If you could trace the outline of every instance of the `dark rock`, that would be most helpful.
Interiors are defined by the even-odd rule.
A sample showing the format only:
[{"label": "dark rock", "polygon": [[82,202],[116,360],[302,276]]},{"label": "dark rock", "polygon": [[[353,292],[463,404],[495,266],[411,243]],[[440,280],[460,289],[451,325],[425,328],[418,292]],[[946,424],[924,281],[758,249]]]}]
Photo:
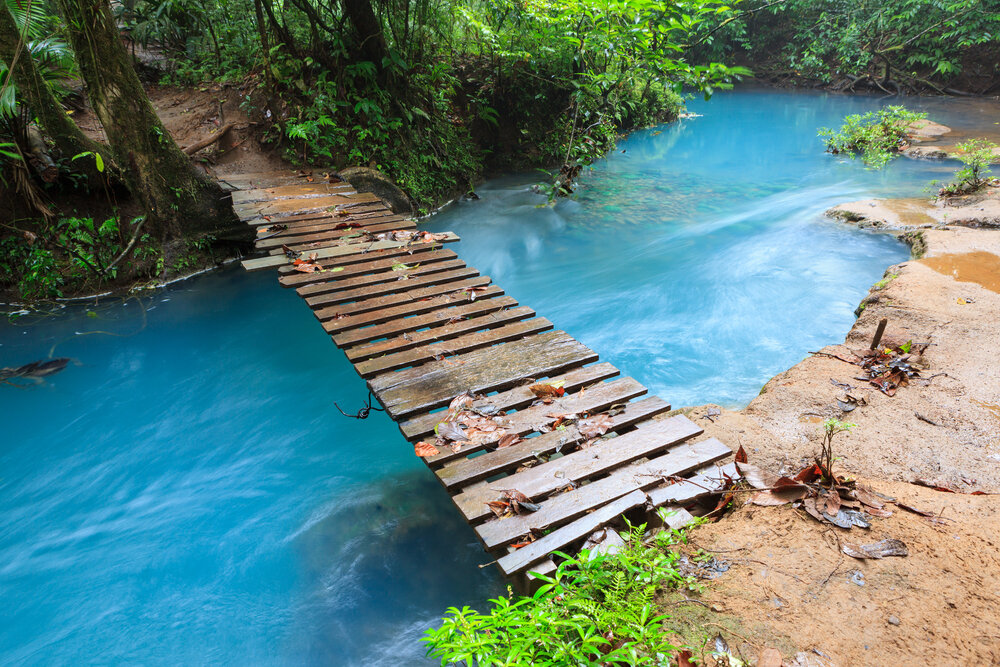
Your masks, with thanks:
[{"label": "dark rock", "polygon": [[409,195],[398,186],[388,177],[377,170],[371,168],[357,166],[359,167],[348,167],[339,171],[338,175],[353,186],[359,192],[369,192],[374,194],[385,202],[388,207],[396,214],[405,215],[413,214],[414,209],[413,202]]}]

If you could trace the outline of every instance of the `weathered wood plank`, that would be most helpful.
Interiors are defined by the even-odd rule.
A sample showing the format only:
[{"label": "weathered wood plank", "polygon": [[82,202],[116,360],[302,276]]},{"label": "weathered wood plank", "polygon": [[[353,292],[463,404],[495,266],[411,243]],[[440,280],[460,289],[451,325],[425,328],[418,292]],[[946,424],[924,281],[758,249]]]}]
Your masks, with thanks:
[{"label": "weathered wood plank", "polygon": [[[447,308],[451,306],[461,306],[466,307],[470,305],[470,299],[461,292],[455,291],[424,300],[407,303],[374,311],[323,320],[324,330],[331,334],[336,334],[408,318]],[[504,294],[503,290],[494,284],[483,291],[477,301],[486,300],[492,302],[496,310],[511,305],[517,305],[517,301],[509,297],[498,303],[493,299]],[[427,324],[421,324],[421,320],[415,320],[412,324],[417,324],[416,328],[407,328],[405,331],[414,331],[425,326],[433,326],[434,320],[426,320]],[[396,331],[390,334],[375,336],[381,339],[387,335],[395,335],[404,331]],[[489,304],[483,308],[489,308]],[[457,315],[453,312],[452,317]]]},{"label": "weathered wood plank", "polygon": [[[259,172],[223,175],[217,176],[221,183],[234,187],[239,191],[272,187],[309,185],[308,179],[298,176],[293,170],[283,171]],[[318,179],[319,174],[313,183],[314,185]]]},{"label": "weathered wood plank", "polygon": [[[387,258],[383,259],[375,259],[365,262],[360,262],[340,267],[323,267],[327,268],[338,268],[341,270],[334,272],[327,272],[323,274],[330,280],[342,280],[360,275],[387,271],[391,271],[393,266],[403,261],[397,258]],[[432,252],[419,254],[419,258],[405,263],[410,264],[429,264],[441,261],[459,259],[453,251],[440,249]],[[286,286],[295,286],[289,279],[298,276],[292,275],[279,277],[279,281]],[[300,274],[308,277],[313,274]]]},{"label": "weathered wood plank", "polygon": [[[372,326],[354,329],[333,335],[333,341],[340,347],[346,347],[429,327],[441,325],[455,318],[479,315],[517,306],[517,301],[510,296],[499,296],[495,298],[487,298],[435,310],[427,313],[395,319]],[[339,324],[342,320],[331,320],[324,323],[324,328]],[[502,291],[498,287],[492,286],[488,289]],[[401,310],[412,306],[399,306]]]},{"label": "weathered wood plank", "polygon": [[[373,243],[347,243],[317,250],[317,259],[323,259],[362,252],[367,252],[389,248],[397,248],[410,247],[416,245],[409,242],[395,241],[378,241]],[[248,271],[262,270],[290,264],[290,260],[283,255],[269,255],[262,257],[249,259],[242,262],[242,266]],[[456,234],[449,232],[447,237],[434,243],[445,243],[456,242],[461,240]]]},{"label": "weathered wood plank", "polygon": [[352,302],[340,304],[316,310],[317,318],[323,321],[349,315],[379,310],[397,305],[419,301],[444,294],[458,294],[469,289],[488,286],[491,282],[489,277],[482,276],[440,284],[434,284],[424,287],[404,292],[398,292]]},{"label": "weathered wood plank", "polygon": [[277,223],[288,226],[289,230],[294,230],[306,232],[311,228],[320,227],[311,231],[319,231],[330,228],[340,222],[356,222],[381,218],[384,222],[394,219],[411,219],[407,217],[395,216],[390,209],[379,203],[353,205],[344,211],[347,215],[334,214],[325,210],[320,210],[282,217],[275,220],[263,218],[247,222],[248,225],[258,228],[270,226]]},{"label": "weathered wood plank", "polygon": [[362,232],[374,234],[402,229],[416,229],[416,223],[412,221],[381,222],[377,219],[369,224],[366,220],[359,228],[332,230],[304,235],[298,235],[291,229],[283,231],[274,236],[269,235],[255,242],[255,247],[259,250],[268,250],[286,245],[295,250],[308,251],[310,243],[328,242],[342,239],[359,238],[363,236]]},{"label": "weathered wood plank", "polygon": [[421,276],[407,280],[400,280],[371,285],[355,289],[310,297],[306,297],[306,303],[314,309],[401,292],[406,292],[434,285],[463,281],[478,276],[478,271],[473,268],[467,267],[428,275]]},{"label": "weathered wood plank", "polygon": [[669,504],[683,504],[708,493],[721,489],[726,482],[727,477],[731,480],[739,478],[739,474],[734,463],[730,463],[722,466],[712,465],[699,470],[697,474],[671,484],[666,485],[655,488],[648,492],[649,499],[653,507]]},{"label": "weathered wood plank", "polygon": [[411,268],[374,273],[364,274],[340,280],[335,273],[324,274],[329,278],[324,282],[319,282],[296,288],[297,293],[304,298],[310,298],[329,295],[335,296],[337,292],[352,290],[362,287],[377,285],[384,283],[404,282],[410,279],[422,276],[468,268],[459,258],[415,266]]},{"label": "weathered wood plank", "polygon": [[412,220],[412,218],[396,215],[379,203],[353,205],[337,214],[322,210],[290,216],[274,221],[262,219],[252,224],[258,229],[264,228],[280,223],[288,228],[285,233],[300,235],[330,230],[343,223],[356,225],[363,224],[372,224],[380,222],[390,222],[394,220]]},{"label": "weathered wood plank", "polygon": [[[592,386],[585,391],[565,395],[548,404],[542,403],[525,408],[502,417],[495,417],[494,421],[501,425],[504,432],[524,436],[554,422],[560,414],[598,413],[616,404],[623,404],[632,399],[645,394],[647,390],[642,384],[631,378],[627,377]],[[504,433],[498,432],[494,438],[466,446],[457,453],[446,447],[437,455],[425,458],[425,462],[433,467],[458,458],[464,458],[471,454],[491,447]]]},{"label": "weathered wood plank", "polygon": [[[435,471],[439,479],[448,489],[460,488],[502,473],[509,473],[519,466],[540,456],[546,456],[564,448],[569,449],[568,445],[584,441],[574,422],[562,430],[553,431],[523,440],[517,444],[493,451],[484,455],[456,460]],[[612,427],[608,431],[617,432],[670,410],[670,405],[658,397],[654,396],[636,402],[627,404],[624,411],[611,418]]]},{"label": "weathered wood plank", "polygon": [[536,502],[547,494],[571,484],[576,484],[631,462],[639,458],[651,455],[702,433],[702,429],[685,417],[679,415],[668,419],[646,422],[633,431],[609,440],[601,441],[587,449],[578,451],[485,485],[473,487],[455,496],[453,500],[470,522],[478,522],[492,515],[485,503],[498,499],[504,489],[516,489]]},{"label": "weathered wood plank", "polygon": [[677,475],[683,475],[697,468],[731,455],[731,451],[726,445],[713,438],[693,444],[680,444],[661,456],[635,463],[613,471],[609,476],[582,486],[571,491],[553,496],[542,503],[538,512],[501,519],[493,519],[475,529],[488,550],[514,542],[533,529],[544,530],[573,520],[591,510],[625,495],[636,489],[644,490],[661,483],[662,479]]},{"label": "weathered wood plank", "polygon": [[542,334],[461,355],[452,359],[432,362],[418,368],[380,375],[368,381],[369,387],[379,398],[389,415],[395,420],[445,405],[455,396],[465,391],[481,393],[511,388],[525,377],[544,376],[596,361],[599,356],[561,330]]},{"label": "weathered wood plank", "polygon": [[[442,246],[438,244],[426,244],[418,247],[406,248],[391,248],[368,252],[360,252],[316,261],[317,264],[323,268],[330,268],[338,266],[347,267],[356,264],[395,257],[399,261],[410,264],[419,262],[417,258],[424,252],[437,251],[441,250]],[[318,280],[313,276],[296,271],[293,266],[287,265],[278,268],[279,279],[285,287],[304,285]]]},{"label": "weathered wood plank", "polygon": [[[403,366],[392,366],[391,358],[395,355],[436,342],[447,341],[446,350],[454,350],[453,345],[462,345],[454,340],[466,334],[533,317],[536,313],[530,308],[521,306],[482,316],[470,318],[424,331],[420,331],[399,336],[346,349],[345,353],[350,361],[356,364],[356,368],[363,378],[389,370],[393,370]],[[376,358],[383,363],[363,367],[367,370],[362,371],[362,362]],[[448,354],[453,353],[445,351],[438,354]]]},{"label": "weathered wood plank", "polygon": [[353,194],[336,193],[326,196],[307,199],[287,199],[237,205],[233,207],[238,217],[245,222],[253,224],[252,221],[263,217],[278,218],[316,211],[335,210],[349,205],[369,203],[379,201],[378,197],[370,193],[357,193]]},{"label": "weathered wood plank", "polygon": [[[428,345],[369,360],[356,365],[356,369],[363,378],[369,378],[378,374],[425,363],[443,355],[458,354],[514,340],[553,329],[552,323],[543,317],[530,320],[503,325],[440,342],[434,345]],[[500,323],[504,322],[508,313],[518,318],[525,317],[523,310],[533,313],[530,309],[512,309],[500,311],[484,317],[475,319],[480,322],[493,318]],[[430,332],[420,332],[416,335]]]},{"label": "weathered wood plank", "polygon": [[309,183],[239,190],[232,193],[232,202],[236,205],[273,200],[292,198],[306,198],[334,194],[355,194],[356,192],[353,186],[345,182],[333,184],[323,182],[321,183]]},{"label": "weathered wood plank", "polygon": [[[604,362],[591,366],[575,369],[563,374],[558,374],[550,378],[549,382],[561,382],[564,390],[568,393],[574,392],[579,389],[619,375],[619,370],[609,363]],[[499,411],[517,410],[526,407],[538,399],[525,384],[478,400],[473,405],[476,409],[493,408]],[[400,423],[400,429],[409,441],[416,441],[434,432],[436,425],[447,415],[446,411],[421,415]],[[527,384],[542,377],[532,378]]]},{"label": "weathered wood plank", "polygon": [[324,272],[325,280],[297,287],[296,292],[304,298],[312,297],[384,282],[405,281],[423,275],[467,267],[456,255],[454,257],[444,258],[440,261],[415,261],[408,264],[398,260],[389,262],[389,267],[358,273],[352,267],[353,274],[341,277],[340,273],[346,273],[348,269],[343,272]]},{"label": "weathered wood plank", "polygon": [[499,559],[497,564],[504,573],[509,576],[523,570],[569,544],[584,537],[606,524],[613,521],[626,512],[645,503],[647,498],[642,491],[636,490],[623,497],[552,532],[538,540]]},{"label": "weathered wood plank", "polygon": [[323,209],[284,216],[273,220],[269,220],[265,218],[252,219],[245,221],[248,225],[258,227],[262,225],[269,225],[278,222],[293,227],[323,223],[328,224],[332,221],[339,222],[355,220],[392,214],[391,210],[379,202],[362,204],[353,204],[347,209],[342,209],[347,215],[336,214],[327,210]]}]

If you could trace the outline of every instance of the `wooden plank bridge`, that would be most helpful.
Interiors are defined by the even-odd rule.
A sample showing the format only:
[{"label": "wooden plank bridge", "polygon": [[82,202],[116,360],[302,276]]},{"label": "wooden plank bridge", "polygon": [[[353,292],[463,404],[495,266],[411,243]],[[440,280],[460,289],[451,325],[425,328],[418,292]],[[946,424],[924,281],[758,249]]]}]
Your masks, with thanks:
[{"label": "wooden plank bridge", "polygon": [[509,296],[488,277],[465,265],[446,245],[459,240],[457,235],[420,232],[413,221],[395,214],[373,194],[356,192],[351,184],[284,172],[230,177],[234,208],[241,219],[257,229],[257,248],[267,254],[243,261],[246,270],[277,269],[281,285],[296,289],[335,344],[342,348],[373,394],[446,489],[506,576],[553,569],[550,553],[572,547],[627,512],[667,505],[677,510],[669,521],[675,526],[691,518],[684,507],[734,476],[728,447],[714,438],[702,438],[702,429],[683,415],[667,416],[670,406],[631,378],[619,378],[619,371],[596,353]]}]

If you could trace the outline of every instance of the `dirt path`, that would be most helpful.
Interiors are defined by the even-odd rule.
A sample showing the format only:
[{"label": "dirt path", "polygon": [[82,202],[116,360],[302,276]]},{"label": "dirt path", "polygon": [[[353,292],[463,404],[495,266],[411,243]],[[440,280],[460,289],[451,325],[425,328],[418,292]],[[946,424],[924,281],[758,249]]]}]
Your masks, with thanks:
[{"label": "dirt path", "polygon": [[[228,174],[247,174],[292,169],[291,164],[283,160],[278,152],[261,144],[259,127],[253,123],[248,110],[246,95],[236,87],[214,83],[207,83],[193,87],[147,86],[147,93],[162,122],[180,147],[185,148],[212,136],[231,123],[235,124],[218,142],[200,152],[196,158],[204,158],[200,162],[215,175],[221,178]],[[104,141],[103,131],[98,120],[88,107],[74,117],[85,134]]]},{"label": "dirt path", "polygon": [[[844,530],[816,522],[799,509],[745,505],[719,522],[693,532],[695,545],[730,561],[733,569],[711,584],[704,600],[752,631],[751,641],[780,648],[786,657],[804,649],[811,665],[998,665],[1000,656],[1000,495],[966,495],[975,491],[1000,494],[1000,230],[942,225],[931,203],[914,204],[909,217],[899,215],[899,202],[857,202],[836,208],[863,212],[865,224],[908,230],[919,258],[892,267],[864,301],[863,311],[842,345],[829,346],[772,379],[745,409],[737,412],[706,405],[687,411],[710,435],[747,450],[751,462],[773,471],[795,474],[819,452],[821,422],[831,417],[858,425],[837,439],[838,471],[859,478],[876,490],[935,515],[929,518],[897,509],[891,517],[874,519],[870,530]],[[861,379],[860,367],[840,360],[867,349],[880,319],[889,320],[881,346],[928,343],[925,352],[911,360],[922,375],[890,397]],[[843,540],[868,543],[889,537],[903,540],[909,549],[909,557],[859,561],[840,552]],[[977,208],[981,224],[1000,210],[999,190],[962,205],[971,213]],[[949,494],[912,484],[917,478],[961,491]],[[850,393],[861,405],[846,413],[838,402]],[[747,642],[747,655],[756,655],[755,647]]]}]

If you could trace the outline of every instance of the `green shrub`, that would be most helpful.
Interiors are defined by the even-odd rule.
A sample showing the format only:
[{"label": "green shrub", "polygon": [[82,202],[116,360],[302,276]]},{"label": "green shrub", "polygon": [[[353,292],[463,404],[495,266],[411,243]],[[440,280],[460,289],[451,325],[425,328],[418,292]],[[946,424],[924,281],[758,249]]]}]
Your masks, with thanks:
[{"label": "green shrub", "polygon": [[846,117],[841,128],[836,131],[829,128],[821,128],[818,133],[826,142],[826,151],[835,154],[846,154],[852,157],[860,156],[866,165],[873,168],[881,168],[906,145],[907,131],[912,123],[926,119],[927,114],[911,111],[902,106],[896,105],[863,114],[853,114]]},{"label": "green shrub", "polygon": [[967,194],[975,192],[985,187],[991,180],[990,164],[997,158],[994,152],[997,148],[996,144],[985,139],[973,139],[956,145],[960,152],[955,156],[964,166],[955,173],[954,181],[941,189],[940,196]]},{"label": "green shrub", "polygon": [[597,556],[591,560],[587,551],[560,564],[552,577],[540,576],[545,582],[532,597],[515,597],[512,593],[492,600],[493,608],[488,614],[482,614],[468,607],[449,609],[442,626],[427,631],[424,638],[430,657],[440,659],[442,665],[461,663],[471,666],[588,665],[664,665],[677,649],[668,639],[662,627],[666,616],[658,615],[654,596],[664,588],[692,584],[676,568],[678,555],[666,548],[684,537],[677,532],[662,533],[655,546],[643,544],[644,526],[637,526],[627,536],[627,546],[617,554]]}]

